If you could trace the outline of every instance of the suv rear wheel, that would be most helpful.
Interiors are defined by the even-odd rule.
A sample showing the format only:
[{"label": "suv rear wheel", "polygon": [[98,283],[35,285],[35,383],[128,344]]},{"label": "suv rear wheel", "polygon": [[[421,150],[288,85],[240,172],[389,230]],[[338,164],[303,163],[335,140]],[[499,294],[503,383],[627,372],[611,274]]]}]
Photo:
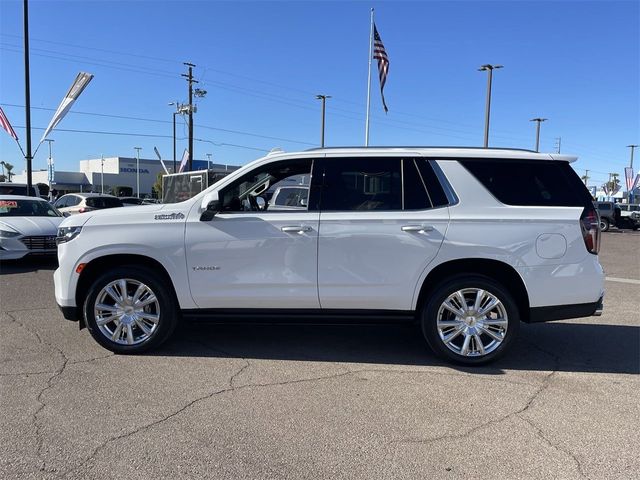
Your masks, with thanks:
[{"label": "suv rear wheel", "polygon": [[609,230],[610,226],[610,222],[607,218],[601,217],[600,222],[600,227],[601,231],[606,232]]},{"label": "suv rear wheel", "polygon": [[518,310],[511,294],[502,285],[487,277],[478,275],[460,275],[449,279],[440,284],[431,295],[424,307],[421,317],[422,330],[428,344],[436,354],[446,359],[465,365],[478,365],[492,361],[504,354],[517,334],[520,320]]},{"label": "suv rear wheel", "polygon": [[107,349],[117,353],[140,353],[160,345],[170,336],[176,326],[178,314],[177,304],[172,291],[148,268],[135,266],[117,268],[97,278],[90,287],[84,306],[84,314],[87,327],[94,339]]}]

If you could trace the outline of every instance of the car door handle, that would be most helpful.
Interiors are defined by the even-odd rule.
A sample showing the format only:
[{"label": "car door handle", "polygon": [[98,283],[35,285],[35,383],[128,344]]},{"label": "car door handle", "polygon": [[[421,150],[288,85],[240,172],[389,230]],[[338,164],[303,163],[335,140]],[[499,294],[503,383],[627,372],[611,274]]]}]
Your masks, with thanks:
[{"label": "car door handle", "polygon": [[401,227],[401,230],[405,232],[429,232],[434,230],[434,226],[422,225],[405,225]]},{"label": "car door handle", "polygon": [[309,226],[283,226],[282,228],[281,226],[281,231],[287,233],[297,233],[301,234],[302,233],[309,232],[313,229]]}]

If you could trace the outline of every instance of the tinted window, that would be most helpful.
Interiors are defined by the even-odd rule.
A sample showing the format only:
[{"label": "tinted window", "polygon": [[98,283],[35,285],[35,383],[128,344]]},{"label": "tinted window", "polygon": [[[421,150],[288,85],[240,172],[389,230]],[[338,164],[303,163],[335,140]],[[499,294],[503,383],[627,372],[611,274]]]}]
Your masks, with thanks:
[{"label": "tinted window", "polygon": [[448,200],[444,190],[434,171],[430,162],[423,159],[416,159],[416,164],[418,168],[422,182],[423,182],[428,192],[431,201],[434,207],[438,207],[448,205]]},{"label": "tinted window", "polygon": [[402,210],[401,159],[397,158],[346,158],[344,159],[332,159],[325,162],[324,178],[321,202],[321,209],[331,211],[341,211]]},{"label": "tinted window", "polygon": [[118,198],[106,197],[90,197],[86,199],[86,205],[90,207],[101,209],[102,208],[107,208],[122,207],[122,202]]},{"label": "tinted window", "polygon": [[592,203],[591,197],[587,189],[567,162],[551,161],[493,160],[461,160],[462,164],[501,202],[510,205],[533,206],[584,206]]},{"label": "tinted window", "polygon": [[[0,185],[0,195],[18,195],[27,196],[27,185],[16,185],[9,183]],[[31,187],[32,196],[36,196],[35,188]]]},{"label": "tinted window", "polygon": [[281,188],[277,193],[276,197],[270,202],[275,206],[305,206],[307,202],[308,192],[308,188]]},{"label": "tinted window", "polygon": [[402,159],[403,177],[402,177],[404,189],[404,209],[409,210],[415,210],[431,208],[432,204],[428,194],[427,190],[414,159]]}]

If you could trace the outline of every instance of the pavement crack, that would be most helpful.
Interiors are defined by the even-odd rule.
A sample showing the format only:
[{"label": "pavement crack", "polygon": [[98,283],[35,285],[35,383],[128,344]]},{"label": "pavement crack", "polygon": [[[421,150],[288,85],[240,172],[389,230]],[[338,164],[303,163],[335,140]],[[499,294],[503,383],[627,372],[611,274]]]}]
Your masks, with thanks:
[{"label": "pavement crack", "polygon": [[244,371],[250,366],[250,362],[245,359],[245,363],[230,378],[228,388],[219,389],[192,400],[176,410],[154,421],[130,431],[111,437],[97,446],[89,456],[78,465],[60,474],[58,478],[63,478],[87,465],[90,461],[96,458],[99,452],[115,441],[130,437],[138,433],[148,430],[161,424],[179,415],[195,405],[219,395],[250,388],[260,388],[274,386],[279,386],[320,381],[332,379],[352,375],[348,372],[317,377],[261,384],[248,384],[237,386],[233,386],[234,380]]},{"label": "pavement crack", "polygon": [[575,454],[567,449],[560,447],[560,445],[552,443],[550,439],[545,436],[541,428],[539,427],[531,420],[518,414],[518,418],[519,418],[530,426],[534,431],[537,437],[544,441],[547,445],[571,458],[575,464],[578,472],[582,478],[588,479],[589,478],[584,471],[582,464]]},{"label": "pavement crack", "polygon": [[44,441],[43,436],[43,426],[39,417],[47,405],[44,399],[45,394],[53,387],[56,381],[64,372],[70,360],[61,349],[51,343],[44,340],[37,331],[31,329],[21,322],[11,313],[5,312],[14,322],[37,339],[40,344],[49,348],[58,354],[61,358],[61,363],[55,371],[51,372],[45,372],[50,374],[45,385],[40,391],[36,397],[36,401],[39,405],[33,414],[31,420],[31,424],[35,430],[36,442],[36,455],[40,463],[40,471],[47,471],[46,461],[42,457],[42,453]]}]

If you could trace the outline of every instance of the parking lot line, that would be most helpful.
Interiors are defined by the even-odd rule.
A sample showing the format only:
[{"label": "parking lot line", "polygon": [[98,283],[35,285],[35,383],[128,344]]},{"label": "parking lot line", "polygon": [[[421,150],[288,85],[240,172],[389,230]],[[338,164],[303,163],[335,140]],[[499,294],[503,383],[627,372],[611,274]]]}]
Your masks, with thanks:
[{"label": "parking lot line", "polygon": [[621,278],[613,277],[605,277],[605,280],[615,282],[624,283],[635,284],[639,284],[640,286],[640,280],[634,279]]}]

